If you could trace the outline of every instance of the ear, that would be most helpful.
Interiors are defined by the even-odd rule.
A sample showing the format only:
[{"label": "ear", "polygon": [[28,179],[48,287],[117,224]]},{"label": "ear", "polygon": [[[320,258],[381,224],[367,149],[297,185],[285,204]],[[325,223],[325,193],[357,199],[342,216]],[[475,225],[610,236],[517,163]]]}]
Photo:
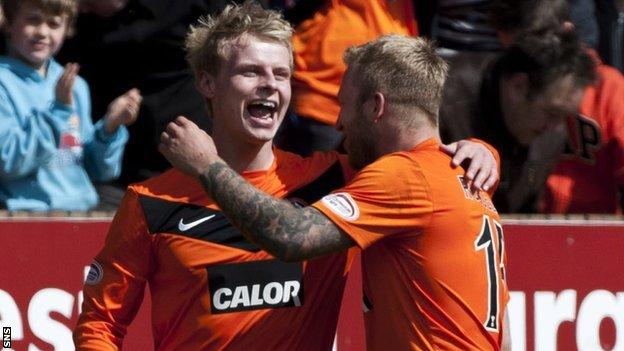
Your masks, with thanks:
[{"label": "ear", "polygon": [[528,97],[529,83],[527,74],[523,73],[514,73],[508,77],[508,84],[509,98],[514,102],[520,102]]},{"label": "ear", "polygon": [[379,122],[379,121],[384,115],[385,110],[387,101],[384,95],[380,92],[376,92],[373,96],[373,109],[372,114],[374,124],[375,123]]},{"label": "ear", "polygon": [[197,85],[198,89],[203,96],[209,99],[214,98],[216,90],[215,79],[214,77],[205,71],[201,71]]}]

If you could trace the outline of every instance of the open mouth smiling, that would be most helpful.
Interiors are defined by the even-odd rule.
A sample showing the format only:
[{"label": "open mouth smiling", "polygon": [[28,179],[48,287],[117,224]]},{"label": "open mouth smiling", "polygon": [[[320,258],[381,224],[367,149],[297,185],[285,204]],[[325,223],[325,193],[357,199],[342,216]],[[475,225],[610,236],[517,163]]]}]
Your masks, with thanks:
[{"label": "open mouth smiling", "polygon": [[265,120],[272,118],[274,114],[277,110],[277,103],[273,101],[267,100],[253,100],[248,104],[247,109],[250,115],[254,118]]}]

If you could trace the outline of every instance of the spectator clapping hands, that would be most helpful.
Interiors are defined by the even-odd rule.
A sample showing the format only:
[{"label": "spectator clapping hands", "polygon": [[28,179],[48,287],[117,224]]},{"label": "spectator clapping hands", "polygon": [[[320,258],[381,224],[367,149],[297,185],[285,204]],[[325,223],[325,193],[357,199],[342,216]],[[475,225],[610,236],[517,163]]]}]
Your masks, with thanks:
[{"label": "spectator clapping hands", "polygon": [[105,130],[109,133],[114,133],[120,125],[124,125],[128,126],[132,124],[136,121],[141,103],[142,97],[139,90],[135,88],[133,88],[117,98],[110,103],[106,115]]},{"label": "spectator clapping hands", "polygon": [[75,80],[78,74],[79,69],[79,65],[76,63],[67,63],[64,68],[63,72],[58,80],[56,84],[55,94],[57,101],[65,105],[71,106],[73,102],[72,92]]}]

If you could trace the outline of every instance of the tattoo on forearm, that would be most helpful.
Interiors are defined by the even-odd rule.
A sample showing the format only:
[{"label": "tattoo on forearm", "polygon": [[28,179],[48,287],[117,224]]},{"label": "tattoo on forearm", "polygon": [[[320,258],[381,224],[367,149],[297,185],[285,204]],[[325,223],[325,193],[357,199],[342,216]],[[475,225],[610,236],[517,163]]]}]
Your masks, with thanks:
[{"label": "tattoo on forearm", "polygon": [[313,207],[297,208],[287,201],[276,199],[262,192],[248,183],[222,161],[213,164],[199,177],[204,188],[217,203],[223,211],[248,239],[257,244],[278,258],[291,261],[301,260],[332,252],[340,251],[354,245],[349,236],[343,233],[326,217]]}]

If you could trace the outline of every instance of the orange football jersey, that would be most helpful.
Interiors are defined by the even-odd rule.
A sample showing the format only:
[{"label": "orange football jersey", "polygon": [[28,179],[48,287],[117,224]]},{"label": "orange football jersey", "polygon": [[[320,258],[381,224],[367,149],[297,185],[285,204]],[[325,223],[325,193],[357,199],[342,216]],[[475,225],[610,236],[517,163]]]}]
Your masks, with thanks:
[{"label": "orange football jersey", "polygon": [[[78,350],[116,350],[121,348],[127,327],[132,321],[142,301],[145,286],[149,287],[152,299],[152,324],[155,350],[330,350],[333,343],[339,308],[349,262],[347,253],[329,255],[301,263],[285,263],[277,260],[245,239],[207,196],[198,182],[173,169],[158,177],[130,187],[113,221],[104,246],[92,265],[85,284],[83,309],[73,336]],[[258,188],[277,197],[295,198],[310,202],[344,184],[342,160],[335,154],[316,154],[307,159],[275,149],[275,162],[269,170],[243,173],[243,177]]]},{"label": "orange football jersey", "polygon": [[501,343],[504,313],[508,297],[504,267],[506,259],[502,228],[499,217],[487,193],[472,191],[461,167],[451,168],[451,158],[440,150],[437,141],[429,139],[408,152],[399,152],[384,156],[359,172],[348,185],[323,198],[313,205],[325,214],[362,248],[362,266],[364,289],[365,321],[368,351],[387,350],[498,350]]}]

